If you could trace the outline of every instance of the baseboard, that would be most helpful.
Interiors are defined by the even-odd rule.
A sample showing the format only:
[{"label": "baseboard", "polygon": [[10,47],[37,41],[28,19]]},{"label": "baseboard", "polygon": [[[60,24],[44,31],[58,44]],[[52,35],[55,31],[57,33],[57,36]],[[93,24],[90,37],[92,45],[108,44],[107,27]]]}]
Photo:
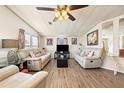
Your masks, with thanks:
[{"label": "baseboard", "polygon": [[[114,74],[114,69],[106,67],[100,67],[104,69],[113,71]],[[124,71],[119,70],[116,72],[123,73],[124,75]]]}]

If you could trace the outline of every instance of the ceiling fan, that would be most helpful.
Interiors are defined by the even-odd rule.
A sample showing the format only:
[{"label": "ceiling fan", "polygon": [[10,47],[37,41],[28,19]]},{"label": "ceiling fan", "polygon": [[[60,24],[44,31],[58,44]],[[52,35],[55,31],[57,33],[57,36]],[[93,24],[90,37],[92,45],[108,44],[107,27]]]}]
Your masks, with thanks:
[{"label": "ceiling fan", "polygon": [[71,16],[70,11],[76,10],[82,8],[88,7],[88,5],[57,5],[57,7],[56,8],[42,7],[36,7],[37,10],[50,11],[54,11],[55,15],[55,19],[54,17],[53,22],[56,22],[58,20],[62,20],[71,19],[69,20],[74,21],[77,19],[72,15]]}]

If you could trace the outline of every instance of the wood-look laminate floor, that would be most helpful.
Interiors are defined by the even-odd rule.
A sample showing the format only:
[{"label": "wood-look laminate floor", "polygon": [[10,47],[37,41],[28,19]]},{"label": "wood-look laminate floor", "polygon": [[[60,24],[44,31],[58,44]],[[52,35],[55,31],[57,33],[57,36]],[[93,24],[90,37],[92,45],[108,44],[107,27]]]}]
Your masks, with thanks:
[{"label": "wood-look laminate floor", "polygon": [[116,74],[118,75],[116,76],[113,75],[113,71],[111,71],[103,69],[85,69],[81,68],[81,66],[80,65],[76,63],[74,59],[70,59],[68,62],[69,65],[68,68],[57,68],[56,59],[55,61],[54,59],[50,61],[48,65],[43,69],[46,71],[48,71],[49,74],[47,78],[46,85],[47,88],[113,88],[113,87],[115,88],[124,87],[124,74],[118,73],[120,74]]}]

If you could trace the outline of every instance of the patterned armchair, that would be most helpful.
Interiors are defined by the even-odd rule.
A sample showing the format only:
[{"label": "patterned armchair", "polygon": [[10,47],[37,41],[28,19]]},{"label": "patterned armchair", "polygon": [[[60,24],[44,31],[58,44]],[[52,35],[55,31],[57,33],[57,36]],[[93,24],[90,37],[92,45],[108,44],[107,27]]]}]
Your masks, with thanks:
[{"label": "patterned armchair", "polygon": [[16,64],[19,60],[17,53],[17,50],[10,50],[7,55],[8,63],[9,64]]},{"label": "patterned armchair", "polygon": [[18,51],[17,49],[13,49],[13,50],[8,51],[7,57],[8,61],[8,65],[9,65],[16,64],[14,65],[18,64],[23,63],[23,59],[19,56]]}]

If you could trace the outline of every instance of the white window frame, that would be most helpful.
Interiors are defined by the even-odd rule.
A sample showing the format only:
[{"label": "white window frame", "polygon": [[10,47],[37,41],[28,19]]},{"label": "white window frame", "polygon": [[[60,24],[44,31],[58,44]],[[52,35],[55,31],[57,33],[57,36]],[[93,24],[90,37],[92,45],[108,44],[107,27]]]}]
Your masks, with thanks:
[{"label": "white window frame", "polygon": [[[37,36],[31,36],[31,47],[33,47],[38,48],[38,43],[39,41]],[[35,44],[33,44],[34,41],[32,40],[37,40]]]},{"label": "white window frame", "polygon": [[[31,46],[31,35],[27,34],[25,34],[25,48],[30,48]],[[27,41],[29,43],[26,43],[26,39]]]}]

